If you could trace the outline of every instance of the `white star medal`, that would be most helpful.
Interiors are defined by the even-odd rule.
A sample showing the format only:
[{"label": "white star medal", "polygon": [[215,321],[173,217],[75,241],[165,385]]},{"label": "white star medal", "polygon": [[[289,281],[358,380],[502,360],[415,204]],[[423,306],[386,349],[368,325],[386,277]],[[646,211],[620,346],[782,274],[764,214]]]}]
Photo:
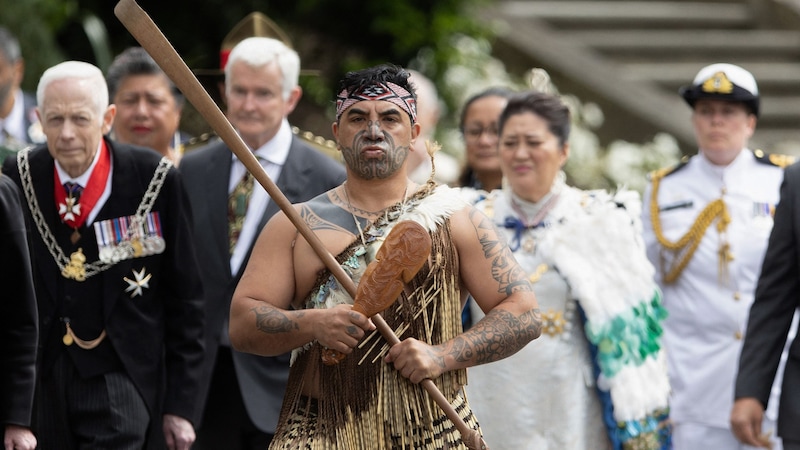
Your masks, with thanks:
[{"label": "white star medal", "polygon": [[81,205],[76,203],[76,198],[70,196],[65,199],[65,203],[59,203],[59,214],[63,219],[65,221],[75,221],[77,216],[81,215],[80,209]]},{"label": "white star medal", "polygon": [[126,293],[131,292],[130,298],[133,298],[138,295],[139,296],[143,296],[143,288],[149,288],[149,281],[151,278],[152,274],[145,274],[145,270],[144,266],[139,272],[132,270],[135,280],[132,280],[127,277],[122,278],[129,284],[125,291]]}]

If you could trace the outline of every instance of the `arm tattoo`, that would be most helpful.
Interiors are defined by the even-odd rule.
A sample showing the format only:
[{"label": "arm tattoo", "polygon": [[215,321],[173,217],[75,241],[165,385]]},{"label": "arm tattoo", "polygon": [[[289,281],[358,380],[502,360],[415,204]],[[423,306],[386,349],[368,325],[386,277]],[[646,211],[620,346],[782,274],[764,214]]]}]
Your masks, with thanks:
[{"label": "arm tattoo", "polygon": [[255,314],[256,321],[255,325],[258,330],[268,334],[283,333],[299,328],[296,322],[292,321],[283,311],[271,306],[263,305],[252,309]]},{"label": "arm tattoo", "polygon": [[515,353],[541,334],[541,318],[539,309],[533,309],[517,317],[507,311],[495,309],[489,312],[476,326],[453,340],[447,353],[459,362],[471,362],[475,365],[484,364],[505,358]]},{"label": "arm tattoo", "polygon": [[522,291],[532,291],[532,288],[524,272],[515,260],[511,251],[501,234],[490,220],[476,209],[471,208],[469,215],[483,250],[485,258],[492,260],[492,277],[499,283],[498,292],[504,292],[508,295]]}]

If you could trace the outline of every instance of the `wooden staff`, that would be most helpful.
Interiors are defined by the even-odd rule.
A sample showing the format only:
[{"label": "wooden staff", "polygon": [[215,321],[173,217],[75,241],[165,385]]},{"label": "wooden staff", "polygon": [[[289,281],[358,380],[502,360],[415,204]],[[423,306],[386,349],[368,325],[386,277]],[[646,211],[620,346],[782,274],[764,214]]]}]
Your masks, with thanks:
[{"label": "wooden staff", "polygon": [[[134,0],[120,0],[114,9],[115,15],[175,84],[254,177],[263,187],[321,259],[327,268],[351,296],[355,298],[357,291],[356,285],[300,216],[289,201],[272,181],[237,132],[164,35],[152,20]],[[426,379],[420,383],[461,433],[463,442],[472,450],[486,450],[488,447],[477,431],[470,428],[460,417],[432,380]],[[381,334],[391,346],[401,342],[380,315],[376,314],[371,318]]]}]

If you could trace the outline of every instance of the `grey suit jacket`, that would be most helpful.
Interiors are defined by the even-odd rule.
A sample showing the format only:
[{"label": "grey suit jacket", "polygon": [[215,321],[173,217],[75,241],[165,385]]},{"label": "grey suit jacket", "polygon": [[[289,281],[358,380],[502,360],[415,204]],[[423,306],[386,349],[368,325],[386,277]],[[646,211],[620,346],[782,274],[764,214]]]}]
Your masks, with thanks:
[{"label": "grey suit jacket", "polygon": [[[200,405],[205,405],[224,322],[228,320],[232,294],[249,258],[249,252],[238,273],[234,277],[230,272],[227,212],[229,178],[232,161],[230,149],[222,142],[218,141],[186,154],[182,159],[180,167],[191,200],[195,226],[195,243],[203,277],[207,323],[207,337]],[[274,433],[281,407],[289,370],[289,354],[273,357],[265,357],[232,351],[235,368],[246,408],[252,421],[264,432]],[[342,165],[293,137],[288,157],[275,183],[291,203],[306,201],[342,183],[345,178],[345,171]],[[279,209],[275,202],[270,201],[259,225],[259,231]]]},{"label": "grey suit jacket", "polygon": [[33,123],[38,121],[35,111],[36,106],[36,98],[31,94],[23,91],[24,121],[24,126],[26,133],[27,143],[34,143],[32,137],[28,132],[30,127]]},{"label": "grey suit jacket", "polygon": [[[789,333],[794,313],[800,308],[800,163],[796,163],[786,169],[780,195],[780,202],[776,209],[774,223],[749,317],[747,332],[740,358],[736,383],[735,398],[755,397],[766,407],[781,355]],[[800,441],[800,389],[800,339],[796,339],[790,344],[788,359],[784,371],[778,421],[778,435],[785,439]]]}]

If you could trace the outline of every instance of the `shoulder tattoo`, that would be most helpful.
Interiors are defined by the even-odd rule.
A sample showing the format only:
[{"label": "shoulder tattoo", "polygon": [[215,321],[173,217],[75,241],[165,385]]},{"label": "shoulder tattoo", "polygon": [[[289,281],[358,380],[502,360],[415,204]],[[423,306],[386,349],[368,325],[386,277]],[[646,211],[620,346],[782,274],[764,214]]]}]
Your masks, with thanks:
[{"label": "shoulder tattoo", "polygon": [[318,213],[307,204],[304,204],[300,206],[299,214],[303,221],[314,231],[329,230],[351,233],[351,232],[334,223],[321,217]]}]

